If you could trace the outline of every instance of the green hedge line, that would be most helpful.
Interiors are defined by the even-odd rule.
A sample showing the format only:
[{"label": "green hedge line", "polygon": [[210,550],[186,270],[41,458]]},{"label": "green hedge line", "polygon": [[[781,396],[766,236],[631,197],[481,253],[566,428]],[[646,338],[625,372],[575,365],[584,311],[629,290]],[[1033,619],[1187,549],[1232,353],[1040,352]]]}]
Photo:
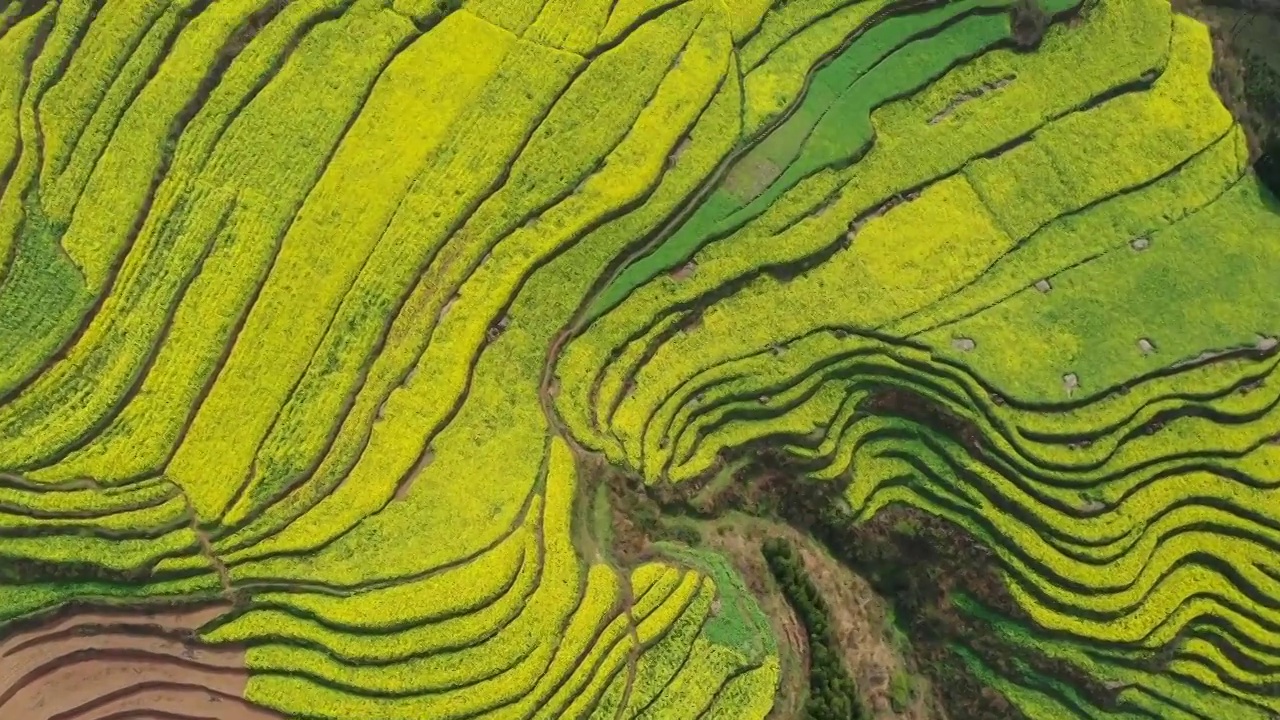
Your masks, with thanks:
[{"label": "green hedge line", "polygon": [[810,686],[803,717],[807,720],[859,720],[870,717],[858,694],[856,686],[842,662],[839,645],[833,632],[830,610],[817,589],[807,575],[801,557],[788,541],[773,537],[762,543],[762,554],[788,602],[795,610],[806,630],[810,653]]}]

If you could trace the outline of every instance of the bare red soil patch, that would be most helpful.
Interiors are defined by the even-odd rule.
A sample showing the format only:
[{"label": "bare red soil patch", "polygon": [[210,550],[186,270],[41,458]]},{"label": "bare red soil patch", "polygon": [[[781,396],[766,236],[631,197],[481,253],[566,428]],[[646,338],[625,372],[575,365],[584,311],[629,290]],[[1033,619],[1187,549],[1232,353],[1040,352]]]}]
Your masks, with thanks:
[{"label": "bare red soil patch", "polygon": [[196,629],[229,609],[228,603],[218,603],[197,608],[148,611],[81,610],[57,616],[39,624],[13,633],[0,642],[0,717],[28,720],[122,720],[129,718],[248,720],[274,720],[279,715],[253,706],[243,699],[248,676],[243,648],[203,646],[195,638]]}]

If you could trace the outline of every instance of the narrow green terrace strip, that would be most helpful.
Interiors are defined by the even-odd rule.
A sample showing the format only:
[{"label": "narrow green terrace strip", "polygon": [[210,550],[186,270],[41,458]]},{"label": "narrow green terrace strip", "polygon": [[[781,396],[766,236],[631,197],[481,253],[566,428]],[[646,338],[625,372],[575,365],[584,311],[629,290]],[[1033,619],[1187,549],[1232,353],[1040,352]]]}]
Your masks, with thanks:
[{"label": "narrow green terrace strip", "polygon": [[812,76],[797,107],[776,127],[733,164],[723,179],[673,235],[648,254],[632,263],[600,294],[586,314],[589,321],[613,308],[633,289],[684,262],[703,244],[728,234],[765,212],[785,193],[806,178],[826,168],[847,166],[864,153],[876,134],[869,119],[876,108],[892,100],[907,96],[940,76],[952,66],[1009,38],[1007,4],[996,0],[966,0],[924,13],[891,18],[871,26],[835,59]]}]

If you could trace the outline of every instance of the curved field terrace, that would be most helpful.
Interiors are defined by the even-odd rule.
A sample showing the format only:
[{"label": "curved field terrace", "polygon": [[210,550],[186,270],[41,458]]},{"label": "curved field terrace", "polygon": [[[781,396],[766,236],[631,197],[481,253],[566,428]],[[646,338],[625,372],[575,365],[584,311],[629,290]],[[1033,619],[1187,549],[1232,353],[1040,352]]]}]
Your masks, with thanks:
[{"label": "curved field terrace", "polygon": [[0,3],[0,719],[31,720],[821,719],[1266,720],[1280,716],[1280,375],[1280,207],[1266,170],[1280,165],[1280,130],[1266,142],[1266,103],[1236,101],[1220,27],[1190,0],[529,0],[11,0]]}]

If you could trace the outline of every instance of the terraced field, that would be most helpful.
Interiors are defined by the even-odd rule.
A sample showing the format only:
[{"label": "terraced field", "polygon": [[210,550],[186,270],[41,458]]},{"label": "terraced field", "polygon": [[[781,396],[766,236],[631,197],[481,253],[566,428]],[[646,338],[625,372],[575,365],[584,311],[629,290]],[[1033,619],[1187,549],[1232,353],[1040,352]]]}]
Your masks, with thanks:
[{"label": "terraced field", "polygon": [[659,543],[634,567],[590,547],[578,503],[598,457],[658,485],[702,482],[730,460],[772,448],[808,483],[836,483],[857,524],[896,504],[947,518],[987,546],[1020,612],[1014,618],[963,594],[953,604],[1010,646],[1051,658],[1112,691],[1106,702],[1021,660],[996,666],[963,646],[970,672],[1031,718],[1274,718],[1280,707],[1280,417],[1280,203],[1252,174],[1245,134],[1212,89],[1209,31],[1160,0],[1039,0],[1050,24],[1042,37],[1026,38],[1022,0],[11,0],[0,4],[0,718],[86,718],[766,718],[781,692],[779,639],[734,568],[712,552]]}]

